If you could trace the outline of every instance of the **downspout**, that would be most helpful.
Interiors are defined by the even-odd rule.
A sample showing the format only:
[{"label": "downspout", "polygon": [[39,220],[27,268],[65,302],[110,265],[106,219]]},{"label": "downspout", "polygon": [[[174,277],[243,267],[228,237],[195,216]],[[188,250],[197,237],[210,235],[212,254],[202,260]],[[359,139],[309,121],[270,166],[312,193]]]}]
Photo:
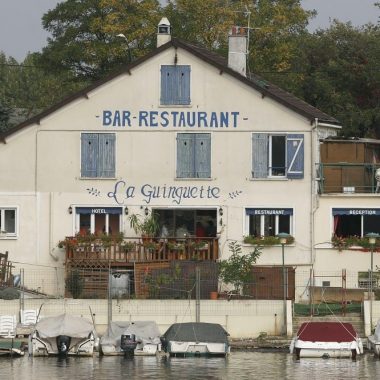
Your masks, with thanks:
[{"label": "downspout", "polygon": [[318,118],[314,118],[314,126],[312,127],[311,142],[311,204],[310,231],[311,252],[310,263],[312,268],[315,263],[315,214],[319,207],[319,200],[317,196],[316,185],[316,174],[315,166],[317,159],[317,154],[318,132]]}]

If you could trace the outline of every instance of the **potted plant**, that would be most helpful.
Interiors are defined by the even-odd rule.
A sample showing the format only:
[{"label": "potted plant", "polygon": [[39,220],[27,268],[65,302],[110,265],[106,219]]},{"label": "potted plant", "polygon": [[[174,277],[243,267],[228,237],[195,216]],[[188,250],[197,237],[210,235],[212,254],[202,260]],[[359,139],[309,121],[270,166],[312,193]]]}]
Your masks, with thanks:
[{"label": "potted plant", "polygon": [[157,216],[153,213],[151,213],[144,217],[138,214],[131,214],[129,218],[131,229],[132,227],[136,234],[140,234],[143,237],[154,237],[158,233],[159,229],[159,224]]}]

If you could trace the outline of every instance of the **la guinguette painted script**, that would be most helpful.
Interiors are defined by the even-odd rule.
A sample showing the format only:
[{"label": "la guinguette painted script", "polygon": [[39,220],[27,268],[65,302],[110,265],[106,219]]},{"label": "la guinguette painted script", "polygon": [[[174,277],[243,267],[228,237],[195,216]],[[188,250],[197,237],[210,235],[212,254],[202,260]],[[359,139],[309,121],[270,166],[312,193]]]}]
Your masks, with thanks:
[{"label": "la guinguette painted script", "polygon": [[168,199],[178,205],[185,199],[216,199],[220,198],[220,188],[215,186],[206,185],[194,186],[174,186],[145,184],[138,188],[133,185],[128,185],[126,181],[120,180],[115,183],[113,191],[108,192],[107,196],[115,201],[118,205],[123,205],[125,200],[133,198],[138,194],[143,197],[142,201],[149,205],[151,201],[155,199]]}]

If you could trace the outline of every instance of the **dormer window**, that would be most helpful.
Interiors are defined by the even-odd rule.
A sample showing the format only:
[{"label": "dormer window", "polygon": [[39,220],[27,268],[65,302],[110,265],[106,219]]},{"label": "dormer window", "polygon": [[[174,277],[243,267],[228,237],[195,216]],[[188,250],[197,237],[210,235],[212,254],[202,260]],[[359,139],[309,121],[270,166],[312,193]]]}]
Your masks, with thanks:
[{"label": "dormer window", "polygon": [[160,105],[190,105],[190,65],[161,65],[161,94]]}]

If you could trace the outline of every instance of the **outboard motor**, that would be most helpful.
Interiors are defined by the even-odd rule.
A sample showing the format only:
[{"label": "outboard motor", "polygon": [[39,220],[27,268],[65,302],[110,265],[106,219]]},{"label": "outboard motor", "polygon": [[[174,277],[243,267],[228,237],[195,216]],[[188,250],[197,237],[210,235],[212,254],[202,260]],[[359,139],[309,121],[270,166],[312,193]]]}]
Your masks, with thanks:
[{"label": "outboard motor", "polygon": [[135,336],[134,334],[130,334],[128,335],[121,335],[121,341],[120,345],[122,352],[123,350],[126,355],[134,355],[134,350],[135,350],[138,343],[136,340]]},{"label": "outboard motor", "polygon": [[67,354],[69,350],[71,341],[71,337],[64,335],[59,335],[58,337],[57,335],[56,342],[59,356],[60,355],[67,355]]}]

